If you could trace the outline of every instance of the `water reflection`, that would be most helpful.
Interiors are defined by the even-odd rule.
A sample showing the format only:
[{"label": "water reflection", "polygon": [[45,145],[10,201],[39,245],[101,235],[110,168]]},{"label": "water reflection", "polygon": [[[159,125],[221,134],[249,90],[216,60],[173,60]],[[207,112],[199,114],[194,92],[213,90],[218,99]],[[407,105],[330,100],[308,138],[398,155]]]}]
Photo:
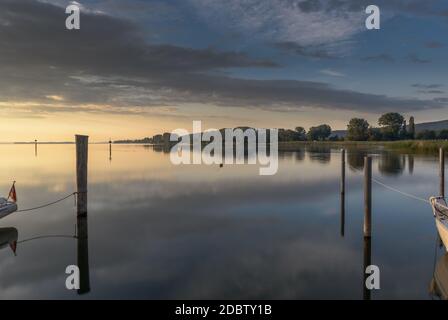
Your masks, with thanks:
[{"label": "water reflection", "polygon": [[340,233],[343,238],[345,235],[345,195],[346,194],[342,193],[340,195]]},{"label": "water reflection", "polygon": [[350,169],[354,172],[359,172],[363,170],[364,166],[364,159],[368,154],[368,152],[361,150],[358,151],[354,150],[350,150],[347,154],[347,161]]},{"label": "water reflection", "polygon": [[443,256],[438,260],[435,266],[433,277],[430,284],[430,292],[433,296],[444,300],[448,300],[448,253],[445,252]]},{"label": "water reflection", "polygon": [[12,227],[8,227],[4,228],[0,228],[0,249],[2,249],[8,247],[13,251],[14,255],[16,254],[18,235],[18,231],[16,228]]},{"label": "water reflection", "polygon": [[382,154],[379,158],[378,164],[378,168],[379,172],[383,174],[385,176],[397,176],[402,174],[404,170],[405,166],[405,156],[399,154],[386,152]]},{"label": "water reflection", "polygon": [[410,175],[412,175],[414,171],[414,155],[410,154],[408,154],[408,171]]},{"label": "water reflection", "polygon": [[331,152],[331,148],[327,146],[315,146],[311,145],[306,147],[306,152],[308,153],[310,161],[314,161],[319,163],[326,164],[330,162],[332,153]]},{"label": "water reflection", "polygon": [[78,216],[77,221],[77,264],[80,271],[80,289],[78,289],[78,294],[84,294],[90,292],[90,271],[89,264],[88,241],[88,227],[87,216]]},{"label": "water reflection", "polygon": [[366,273],[366,268],[371,265],[372,265],[371,252],[371,237],[364,237],[363,250],[363,276],[364,274],[363,281],[363,299],[366,300],[370,300],[371,298],[371,290],[367,289],[366,282],[367,279],[369,275],[370,274]]},{"label": "water reflection", "polygon": [[[266,177],[259,176],[257,168],[249,165],[230,166],[173,166],[161,147],[158,153],[153,146],[114,145],[113,165],[109,165],[109,145],[89,145],[89,220],[77,220],[76,240],[73,236],[74,217],[73,202],[69,200],[35,214],[13,214],[0,221],[18,228],[21,238],[27,239],[34,235],[71,234],[67,240],[46,238],[20,245],[19,254],[16,258],[7,250],[0,250],[0,298],[58,298],[239,299],[335,299],[353,299],[368,298],[368,292],[361,293],[361,283],[365,278],[359,271],[371,262],[371,246],[362,238],[362,175],[356,170],[347,171],[345,199],[340,192],[341,165],[338,148],[303,148],[280,155],[278,174]],[[429,207],[398,196],[378,187],[374,191],[375,256],[380,268],[386,268],[382,289],[375,292],[375,299],[427,298],[432,263],[434,222]],[[3,156],[0,162],[0,187],[9,190],[8,181],[15,179],[19,182],[21,207],[25,208],[51,201],[74,190],[74,145],[39,145],[39,161],[29,161],[33,154],[29,146],[0,146]],[[391,175],[383,180],[400,189],[423,197],[438,192],[437,164],[434,157],[413,157],[412,176],[404,169],[401,176]],[[80,293],[90,293],[80,296],[66,289],[63,277],[66,265],[79,264],[81,275]],[[346,163],[361,170],[366,150],[348,149]],[[388,166],[411,167],[410,156],[406,160],[390,161]],[[374,162],[379,162],[386,153],[375,150]],[[383,172],[373,171],[376,176],[398,169],[383,167]]]}]

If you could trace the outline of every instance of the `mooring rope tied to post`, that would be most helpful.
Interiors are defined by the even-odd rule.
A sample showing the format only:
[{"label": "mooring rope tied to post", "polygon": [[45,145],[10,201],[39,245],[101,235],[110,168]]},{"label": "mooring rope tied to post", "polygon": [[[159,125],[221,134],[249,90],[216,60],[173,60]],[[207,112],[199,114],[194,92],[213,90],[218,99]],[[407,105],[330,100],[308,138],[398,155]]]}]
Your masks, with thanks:
[{"label": "mooring rope tied to post", "polygon": [[382,182],[374,178],[372,178],[372,181],[392,191],[394,191],[403,195],[410,198],[430,204],[430,201],[411,194],[405,192],[397,189]]},{"label": "mooring rope tied to post", "polygon": [[[47,207],[52,205],[63,201],[72,196],[74,196],[81,192],[72,192],[70,194],[59,199],[42,205],[30,208],[19,210],[15,211],[18,212],[22,212],[31,211]],[[76,203],[76,196],[75,198],[75,205]]]}]

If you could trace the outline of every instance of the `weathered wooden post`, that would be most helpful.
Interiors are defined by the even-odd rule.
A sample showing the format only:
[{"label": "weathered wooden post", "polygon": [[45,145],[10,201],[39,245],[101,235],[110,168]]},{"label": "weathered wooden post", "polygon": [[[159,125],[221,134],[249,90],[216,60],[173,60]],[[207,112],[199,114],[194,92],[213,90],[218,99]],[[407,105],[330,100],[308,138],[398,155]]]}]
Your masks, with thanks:
[{"label": "weathered wooden post", "polygon": [[345,199],[344,194],[341,193],[340,198],[340,231],[341,237],[344,237],[345,233]]},{"label": "weathered wooden post", "polygon": [[84,294],[89,292],[90,290],[89,262],[88,245],[88,231],[87,216],[78,216],[77,221],[77,265],[79,269],[80,273],[80,286],[78,290],[77,289],[78,294]]},{"label": "weathered wooden post", "polygon": [[366,300],[371,300],[371,290],[368,289],[366,285],[366,281],[368,277],[368,275],[366,272],[367,267],[371,265],[371,238],[369,237],[365,237],[364,239],[363,262],[363,299]]},{"label": "weathered wooden post", "polygon": [[440,196],[444,197],[445,195],[445,164],[444,149],[441,147],[439,150],[439,162],[440,170],[439,174],[440,180]]},{"label": "weathered wooden post", "polygon": [[340,225],[340,232],[342,237],[344,237],[345,231],[345,149],[341,149],[341,172],[340,203],[340,220],[341,218]]},{"label": "weathered wooden post", "polygon": [[345,149],[341,149],[341,194],[345,194]]},{"label": "weathered wooden post", "polygon": [[35,139],[35,156],[37,156],[37,139]]},{"label": "weathered wooden post", "polygon": [[77,212],[78,216],[87,216],[87,173],[88,169],[87,165],[88,159],[88,136],[80,135],[76,135],[76,166],[77,188]]},{"label": "weathered wooden post", "polygon": [[109,143],[109,160],[112,160],[112,141],[110,138]]},{"label": "weathered wooden post", "polygon": [[364,237],[371,238],[371,219],[372,199],[371,195],[372,187],[372,158],[368,156],[364,158]]}]

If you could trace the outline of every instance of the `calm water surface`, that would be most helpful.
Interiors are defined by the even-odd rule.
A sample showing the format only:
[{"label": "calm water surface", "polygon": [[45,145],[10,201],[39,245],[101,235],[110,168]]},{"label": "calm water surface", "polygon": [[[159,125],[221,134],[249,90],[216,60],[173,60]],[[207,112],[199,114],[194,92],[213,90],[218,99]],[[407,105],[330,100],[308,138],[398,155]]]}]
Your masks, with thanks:
[{"label": "calm water surface", "polygon": [[[365,150],[349,150],[347,156],[347,178],[345,212],[345,225],[341,226],[339,182],[341,156],[336,148],[309,148],[280,154],[279,172],[274,176],[259,176],[256,165],[214,166],[173,166],[167,153],[136,145],[115,145],[110,161],[108,145],[89,145],[89,189],[88,242],[75,239],[77,221],[72,198],[42,210],[13,214],[0,220],[0,237],[13,237],[15,228],[18,233],[17,257],[7,245],[0,250],[0,298],[87,298],[212,299],[216,298],[279,299],[363,299],[363,264],[364,258],[362,169]],[[437,235],[429,205],[397,194],[373,184],[373,232],[371,244],[371,262],[381,268],[381,289],[372,293],[372,299],[430,299],[429,289],[435,263],[443,257],[444,252],[436,247]],[[12,181],[16,180],[20,208],[24,209],[55,200],[75,190],[75,145],[40,145],[36,157],[33,145],[0,145],[0,188],[2,195],[6,195]],[[395,154],[377,150],[368,153],[374,155],[373,176],[387,184],[424,198],[438,193],[438,164],[435,156]],[[90,292],[80,295],[75,291],[65,290],[66,266],[78,263],[90,273]],[[88,265],[85,259],[88,251]]]}]

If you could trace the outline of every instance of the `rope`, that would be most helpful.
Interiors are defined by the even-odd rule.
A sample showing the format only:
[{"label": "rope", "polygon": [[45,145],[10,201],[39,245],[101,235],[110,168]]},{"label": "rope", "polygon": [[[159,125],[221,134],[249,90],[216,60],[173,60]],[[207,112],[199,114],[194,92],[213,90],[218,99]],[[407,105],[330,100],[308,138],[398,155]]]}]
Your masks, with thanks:
[{"label": "rope", "polygon": [[18,244],[39,239],[54,238],[70,238],[75,239],[77,238],[76,234],[75,236],[69,235],[45,235],[43,236],[38,236],[22,240],[17,242]]},{"label": "rope", "polygon": [[374,178],[372,178],[372,181],[390,190],[394,191],[403,195],[410,198],[427,203],[431,204],[430,201],[416,196],[399,190],[383,183]]},{"label": "rope", "polygon": [[77,194],[77,192],[73,192],[66,196],[55,201],[42,205],[39,206],[26,209],[18,210],[15,212],[23,212],[35,210],[47,207],[60,202],[72,196]]}]

